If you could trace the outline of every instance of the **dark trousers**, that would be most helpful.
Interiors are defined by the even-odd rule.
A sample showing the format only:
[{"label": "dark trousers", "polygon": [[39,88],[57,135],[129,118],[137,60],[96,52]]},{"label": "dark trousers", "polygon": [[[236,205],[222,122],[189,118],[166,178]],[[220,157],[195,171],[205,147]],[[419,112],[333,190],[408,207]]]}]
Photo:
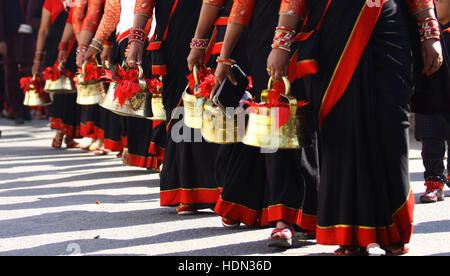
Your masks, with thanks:
[{"label": "dark trousers", "polygon": [[[449,140],[436,139],[424,139],[422,142],[422,155],[423,163],[425,168],[424,177],[425,178],[433,176],[440,176],[445,179],[444,170],[445,172],[444,158],[446,151],[446,141],[449,146]],[[447,168],[449,168],[449,163],[447,159]]]},{"label": "dark trousers", "polygon": [[20,34],[8,34],[6,40],[8,49],[8,53],[4,60],[5,84],[5,97],[7,105],[11,108],[13,117],[24,116],[24,113],[27,109],[23,106],[24,95],[19,86],[19,80],[20,76],[27,76],[31,75],[31,70],[35,47],[35,42],[32,35]]}]

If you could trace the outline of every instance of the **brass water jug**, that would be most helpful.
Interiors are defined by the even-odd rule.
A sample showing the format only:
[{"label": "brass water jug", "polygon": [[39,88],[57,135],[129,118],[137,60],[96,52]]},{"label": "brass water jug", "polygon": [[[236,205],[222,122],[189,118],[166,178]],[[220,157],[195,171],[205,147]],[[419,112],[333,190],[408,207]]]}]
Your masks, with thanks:
[{"label": "brass water jug", "polygon": [[243,108],[239,107],[234,110],[233,114],[228,114],[221,108],[214,103],[213,99],[219,85],[216,84],[211,93],[209,99],[205,102],[203,110],[201,132],[205,140],[217,144],[231,144],[241,142],[245,131],[245,111]]},{"label": "brass water jug", "polygon": [[146,82],[143,76],[143,70],[141,66],[139,66],[139,73],[138,80],[140,88],[140,91],[134,95],[130,99],[126,99],[123,105],[120,104],[117,98],[115,100],[114,96],[116,87],[114,83],[111,83],[105,97],[99,105],[119,115],[123,116],[127,116],[150,119],[152,116],[152,94],[148,91]]},{"label": "brass water jug", "polygon": [[[283,77],[283,81],[285,85],[285,93],[280,96],[289,102],[289,120],[281,126],[277,125],[280,113],[280,108],[287,108],[285,107],[275,107],[255,106],[249,113],[249,118],[248,123],[244,137],[242,141],[244,144],[257,147],[271,149],[296,149],[301,148],[298,136],[298,131],[300,126],[300,122],[297,115],[298,110],[296,98],[290,95],[290,83],[287,77]],[[268,102],[269,91],[272,91],[274,80],[270,78],[267,90],[263,90],[261,94],[261,100],[263,104]]]},{"label": "brass water jug", "polygon": [[76,89],[75,89],[73,84],[72,79],[62,74],[63,70],[63,63],[58,64],[58,68],[61,73],[60,77],[56,80],[55,81],[49,80],[45,81],[44,91],[48,93],[63,94],[71,94],[76,93]]},{"label": "brass water jug", "polygon": [[77,98],[76,102],[80,105],[94,105],[99,103],[105,96],[105,92],[103,82],[100,80],[94,80],[84,81],[86,74],[86,70],[87,60],[82,64],[81,73],[77,77]]},{"label": "brass water jug", "polygon": [[[201,129],[202,125],[203,104],[207,101],[205,97],[198,97],[194,96],[196,88],[194,88],[194,91],[190,91],[189,83],[185,89],[182,95],[183,104],[184,112],[184,124],[190,128]],[[193,74],[195,81],[195,86],[199,85],[200,81],[198,75],[198,68],[195,64],[193,70]]]},{"label": "brass water jug", "polygon": [[167,120],[166,113],[163,103],[162,91],[163,87],[157,86],[158,93],[157,93],[152,94],[152,97],[151,104],[152,108],[153,116],[149,118],[150,120],[165,121]]},{"label": "brass water jug", "polygon": [[[35,107],[46,106],[52,104],[52,102],[49,96],[47,95],[42,96],[38,93],[37,88],[34,84],[30,84],[29,90],[25,93],[25,95],[23,103],[24,106]],[[33,76],[33,81],[37,80],[35,75],[33,75]]]}]

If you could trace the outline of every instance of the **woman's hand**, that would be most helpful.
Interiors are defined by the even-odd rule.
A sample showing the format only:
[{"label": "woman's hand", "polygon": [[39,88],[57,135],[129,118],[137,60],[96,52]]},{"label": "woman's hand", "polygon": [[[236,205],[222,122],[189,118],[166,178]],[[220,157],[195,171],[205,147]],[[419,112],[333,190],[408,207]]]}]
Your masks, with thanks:
[{"label": "woman's hand", "polygon": [[215,72],[215,82],[218,86],[219,85],[226,79],[224,78],[228,78],[232,84],[236,86],[238,84],[237,83],[233,76],[231,72],[231,67],[232,66],[221,63],[218,63]]},{"label": "woman's hand", "polygon": [[89,47],[87,51],[84,54],[82,65],[85,61],[89,61],[95,58],[95,57],[98,53],[98,52],[95,48],[91,47]]},{"label": "woman's hand", "polygon": [[34,61],[33,64],[32,68],[31,72],[32,70],[32,75],[35,76],[33,75],[38,75],[41,64],[42,63],[38,61]]},{"label": "woman's hand", "polygon": [[67,53],[68,52],[64,50],[60,50],[58,53],[58,55],[57,60],[59,64],[64,64],[66,61]]},{"label": "woman's hand", "polygon": [[440,41],[436,39],[428,39],[422,42],[422,54],[424,66],[422,73],[427,76],[431,75],[439,70],[443,63],[443,58],[442,47]]},{"label": "woman's hand", "polygon": [[113,51],[113,48],[111,47],[106,47],[108,48],[103,48],[102,52],[100,56],[101,62],[104,67],[108,67],[109,64],[111,64],[112,55]]},{"label": "woman's hand", "polygon": [[85,60],[85,54],[88,52],[78,52],[76,56],[76,62],[77,66],[81,68]]},{"label": "woman's hand", "polygon": [[194,65],[197,65],[198,68],[200,68],[204,65],[204,61],[205,49],[196,48],[192,48],[187,59],[187,62],[190,73],[191,71],[192,73]]},{"label": "woman's hand", "polygon": [[269,75],[273,78],[278,81],[282,80],[282,76],[287,76],[290,58],[290,53],[284,50],[278,49],[272,49],[267,61],[267,70]]},{"label": "woman's hand", "polygon": [[141,43],[133,42],[129,45],[128,49],[129,48],[128,52],[126,56],[126,63],[129,68],[133,69],[137,67],[137,65],[142,63],[142,58],[144,47],[145,46]]}]

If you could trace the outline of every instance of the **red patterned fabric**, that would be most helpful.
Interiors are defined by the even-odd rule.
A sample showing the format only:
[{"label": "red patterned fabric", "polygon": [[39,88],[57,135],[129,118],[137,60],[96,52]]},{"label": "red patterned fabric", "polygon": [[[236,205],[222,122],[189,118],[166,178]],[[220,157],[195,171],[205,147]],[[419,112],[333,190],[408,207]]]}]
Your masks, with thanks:
[{"label": "red patterned fabric", "polygon": [[73,9],[72,20],[73,30],[75,34],[78,34],[81,30],[81,29],[85,15],[87,4],[87,0],[79,0],[81,1],[77,1],[77,5],[76,6],[71,9]]},{"label": "red patterned fabric", "polygon": [[105,0],[88,0],[88,5],[86,15],[83,21],[82,25],[81,30],[86,30],[92,32],[90,33],[95,33],[96,31],[104,11]]},{"label": "red patterned fabric", "polygon": [[141,14],[145,15],[149,17],[152,17],[153,13],[153,10],[155,6],[155,0],[138,0],[136,1],[135,10],[135,14]]},{"label": "red patterned fabric", "polygon": [[64,6],[60,0],[46,0],[44,3],[43,8],[50,12],[51,16],[51,24],[53,24],[56,19],[59,15],[64,9]]},{"label": "red patterned fabric", "polygon": [[282,0],[279,13],[282,14],[296,15],[304,17],[306,15],[307,7],[307,1],[305,0]]},{"label": "red patterned fabric", "polygon": [[107,40],[110,35],[114,30],[118,24],[120,20],[121,8],[121,0],[106,0],[104,12],[103,16],[101,20],[98,28],[95,35],[95,38],[104,44]]},{"label": "red patterned fabric", "polygon": [[252,17],[254,9],[256,2],[256,0],[235,0],[232,7],[229,18],[229,23],[240,24],[248,26]]}]

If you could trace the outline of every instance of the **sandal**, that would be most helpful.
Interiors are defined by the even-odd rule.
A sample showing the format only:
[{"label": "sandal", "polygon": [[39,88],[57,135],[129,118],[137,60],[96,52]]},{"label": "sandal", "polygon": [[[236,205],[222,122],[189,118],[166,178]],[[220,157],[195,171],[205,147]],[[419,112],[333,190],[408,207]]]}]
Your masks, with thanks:
[{"label": "sandal", "polygon": [[52,143],[52,148],[59,149],[62,147],[63,139],[63,135],[58,135],[58,134],[53,138]]},{"label": "sandal", "polygon": [[287,227],[283,228],[275,228],[272,232],[269,238],[268,245],[270,247],[292,247],[293,242],[294,232],[290,227]]},{"label": "sandal", "polygon": [[196,207],[192,205],[188,205],[181,203],[180,204],[177,208],[176,211],[178,215],[191,215],[199,213]]},{"label": "sandal", "polygon": [[67,139],[67,136],[65,140],[66,146],[68,149],[75,148],[79,148],[81,147],[80,144],[72,139]]},{"label": "sandal", "polygon": [[409,252],[409,248],[404,244],[396,244],[398,245],[393,245],[385,247],[380,248],[384,250],[385,250],[385,256],[400,256],[405,254]]},{"label": "sandal", "polygon": [[106,155],[111,152],[110,150],[102,148],[100,148],[94,151],[94,155],[99,156]]},{"label": "sandal", "polygon": [[122,153],[121,158],[124,165],[126,166],[130,165],[129,157],[128,153],[128,149],[126,148],[125,147],[122,151]]},{"label": "sandal", "polygon": [[222,217],[222,224],[225,228],[230,229],[238,228],[240,224],[240,222],[238,221],[234,221],[236,220],[229,219],[225,217]]},{"label": "sandal", "polygon": [[341,246],[336,250],[334,251],[334,255],[337,256],[368,256],[369,254],[366,247],[356,246]]}]

